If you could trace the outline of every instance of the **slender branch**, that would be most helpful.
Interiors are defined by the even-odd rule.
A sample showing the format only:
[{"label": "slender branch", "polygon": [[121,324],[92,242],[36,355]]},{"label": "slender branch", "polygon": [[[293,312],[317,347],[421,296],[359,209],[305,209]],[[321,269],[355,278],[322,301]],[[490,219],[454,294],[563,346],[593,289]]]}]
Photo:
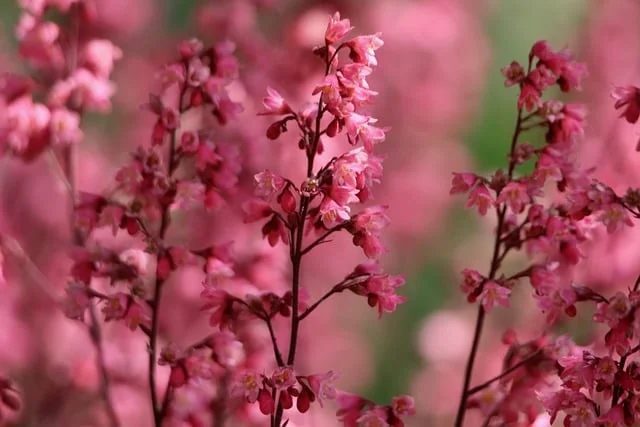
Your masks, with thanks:
[{"label": "slender branch", "polygon": [[[473,341],[465,369],[464,380],[454,426],[457,427],[462,427],[466,410],[467,401],[469,396],[469,389],[475,361],[477,355],[484,322],[486,313],[483,306],[479,304]],[[502,236],[506,213],[506,206],[497,207],[498,224],[497,225],[492,258],[488,280],[494,280],[506,253],[501,256]],[[512,136],[509,156],[508,181],[512,180],[516,164],[514,160],[514,154],[518,139],[522,129],[522,109],[518,108],[517,118],[514,131]]]},{"label": "slender branch", "polygon": [[271,320],[271,317],[265,316],[264,320],[267,325],[272,343],[273,349],[277,364],[281,367],[284,366],[284,361],[278,345],[277,341]]},{"label": "slender branch", "polygon": [[[640,344],[630,350],[621,357],[619,364],[619,369],[624,372],[626,362],[629,357],[640,350]],[[613,407],[617,405],[618,401],[622,394],[622,389],[619,385],[615,385],[613,390],[612,401],[611,406]]]},{"label": "slender branch", "polygon": [[[155,290],[154,297],[151,304],[152,310],[151,329],[149,335],[149,340],[148,379],[154,417],[155,426],[160,427],[166,414],[166,408],[168,408],[170,397],[170,388],[167,387],[162,406],[159,406],[159,401],[157,393],[156,378],[157,343],[160,314],[160,308],[164,279],[156,277],[154,288]],[[168,177],[171,178],[177,166],[176,148],[177,142],[177,130],[173,129],[171,132],[168,157],[167,172]],[[170,222],[169,204],[165,204],[162,208],[162,213],[158,237],[158,242],[163,245]],[[185,113],[182,104],[186,88],[186,84],[181,88],[178,100],[178,110],[180,114]]]},{"label": "slender branch", "polygon": [[[291,329],[287,361],[287,365],[293,366],[295,360],[300,320],[299,309],[299,300],[300,282],[301,262],[303,254],[302,247],[306,219],[311,198],[310,196],[302,196],[300,199],[300,206],[298,214],[298,219],[295,229],[291,229],[290,256],[292,267],[292,302]],[[307,162],[307,178],[314,178],[313,167],[321,134],[320,130],[322,117],[324,112],[323,107],[323,94],[320,94],[318,101],[317,113],[315,120],[315,129],[312,134],[313,140],[306,148]],[[278,398],[275,415],[271,423],[272,427],[280,427],[284,409],[279,398]],[[325,62],[326,60],[325,77],[330,72],[330,65],[335,56],[330,58],[328,46],[326,48]]]},{"label": "slender branch", "polygon": [[331,290],[326,293],[317,301],[309,307],[299,316],[299,320],[301,321],[309,315],[323,302],[327,299],[334,294],[339,293],[344,290],[338,286],[334,286]]},{"label": "slender branch", "polygon": [[495,382],[507,376],[526,364],[539,355],[541,351],[537,350],[528,356],[504,371],[497,376],[479,385],[472,388],[467,391],[467,396],[470,396],[486,388]]},{"label": "slender branch", "polygon": [[301,255],[305,255],[306,254],[319,245],[325,242],[325,239],[332,234],[342,229],[345,225],[341,224],[337,226],[332,228],[327,231],[313,242],[307,246],[304,250],[301,251]]}]

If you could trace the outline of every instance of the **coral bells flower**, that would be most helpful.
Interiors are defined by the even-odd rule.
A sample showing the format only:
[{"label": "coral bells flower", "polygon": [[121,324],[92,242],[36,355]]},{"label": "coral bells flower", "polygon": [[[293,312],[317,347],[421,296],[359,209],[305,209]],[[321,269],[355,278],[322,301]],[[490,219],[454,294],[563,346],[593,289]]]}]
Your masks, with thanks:
[{"label": "coral bells flower", "polygon": [[260,197],[268,199],[275,194],[279,193],[284,187],[285,181],[280,175],[275,174],[268,170],[259,173],[254,176],[256,187],[255,194]]},{"label": "coral bells flower", "polygon": [[358,36],[344,44],[350,49],[350,57],[354,62],[363,64],[372,67],[377,65],[377,60],[375,56],[375,51],[384,45],[384,43],[380,38],[380,32],[374,35]]},{"label": "coral bells flower", "polygon": [[367,208],[355,216],[348,228],[353,235],[353,240],[355,245],[363,248],[365,255],[370,258],[376,258],[386,250],[379,240],[379,236],[382,230],[390,223],[390,219],[386,214],[387,206],[376,206],[378,207]]},{"label": "coral bells flower", "polygon": [[380,318],[383,312],[392,313],[396,309],[398,305],[407,301],[406,297],[395,294],[396,289],[405,284],[405,279],[401,276],[392,276],[386,275],[374,275],[367,279],[364,286],[368,293],[368,302],[371,307],[378,306],[378,317]]},{"label": "coral bells flower", "polygon": [[486,281],[483,286],[482,291],[479,296],[480,301],[487,312],[491,311],[496,304],[498,304],[504,307],[509,307],[509,297],[511,293],[511,290],[493,281]]},{"label": "coral bells flower", "polygon": [[270,379],[273,384],[277,390],[285,390],[293,386],[297,383],[296,375],[291,367],[278,367],[273,373]]},{"label": "coral bells flower", "polygon": [[323,406],[323,400],[327,399],[331,400],[336,398],[337,394],[334,384],[338,377],[338,375],[332,371],[330,371],[323,374],[312,375],[301,377],[301,380],[306,380],[306,383],[321,407]]},{"label": "coral bells flower", "polygon": [[458,173],[454,172],[453,175],[451,187],[450,192],[451,195],[456,194],[465,193],[468,191],[478,182],[479,178],[475,174],[471,173]]},{"label": "coral bells flower", "polygon": [[415,406],[415,401],[413,397],[406,395],[393,397],[391,406],[394,414],[397,418],[401,418],[407,416],[415,415],[416,411]]},{"label": "coral bells flower", "polygon": [[235,298],[225,291],[220,289],[216,289],[213,285],[205,285],[205,288],[200,296],[204,298],[208,301],[201,307],[202,311],[213,309],[209,319],[209,324],[212,326],[218,326],[222,329],[231,329],[231,323],[237,318],[239,311],[234,305],[235,301]]},{"label": "coral bells flower", "polygon": [[258,114],[262,115],[281,115],[292,114],[293,111],[284,98],[274,89],[270,87],[267,87],[268,96],[263,99],[263,104],[266,110],[267,111]]},{"label": "coral bells flower", "polygon": [[495,202],[489,190],[485,184],[479,184],[473,188],[468,197],[466,205],[469,208],[473,206],[477,207],[478,211],[482,216],[486,215],[490,207],[494,207]]},{"label": "coral bells flower", "polygon": [[640,117],[640,89],[634,86],[623,86],[619,87],[615,87],[611,93],[611,97],[616,101],[614,106],[616,110],[623,109],[621,116],[625,118],[629,123],[633,124],[637,122]]},{"label": "coral bells flower", "polygon": [[242,393],[249,403],[253,403],[257,401],[260,391],[262,387],[263,379],[259,374],[252,372],[245,372],[238,379],[235,385],[235,390],[236,390]]},{"label": "coral bells flower", "polygon": [[525,76],[525,71],[523,67],[517,61],[513,61],[511,64],[501,69],[501,72],[506,79],[504,84],[506,88],[514,85],[519,84],[524,80]]},{"label": "coral bells flower", "polygon": [[325,43],[328,45],[332,45],[337,43],[344,37],[354,28],[350,24],[350,19],[341,19],[339,12],[335,12],[334,15],[329,18],[329,22],[325,34]]}]

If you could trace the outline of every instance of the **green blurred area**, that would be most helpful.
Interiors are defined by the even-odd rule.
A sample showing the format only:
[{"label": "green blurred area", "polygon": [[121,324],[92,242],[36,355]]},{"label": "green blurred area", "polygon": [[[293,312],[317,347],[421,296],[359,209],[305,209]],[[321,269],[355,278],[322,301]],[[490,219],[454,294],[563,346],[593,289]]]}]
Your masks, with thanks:
[{"label": "green blurred area", "polygon": [[[575,49],[580,47],[578,43],[581,24],[586,17],[588,0],[503,0],[491,2],[491,11],[486,23],[486,33],[491,43],[492,59],[481,106],[465,137],[465,141],[473,157],[477,171],[488,171],[506,165],[505,157],[513,128],[515,117],[516,89],[504,89],[500,68],[514,59],[524,63],[531,45],[538,39],[547,39],[556,47],[568,45]],[[392,315],[384,317],[370,334],[372,346],[376,349],[377,377],[369,389],[361,391],[376,402],[388,402],[392,396],[407,393],[410,387],[409,378],[425,364],[417,352],[417,333],[427,315],[447,303],[450,292],[458,292],[458,275],[451,271],[444,254],[455,246],[469,231],[473,223],[466,213],[456,211],[442,234],[448,238],[443,249],[441,240],[439,251],[424,248],[428,256],[420,270],[408,279],[402,293],[410,299]],[[165,6],[165,17],[171,31],[183,34],[188,32],[188,24],[197,1],[162,0]],[[18,16],[15,1],[1,0],[0,5],[0,25],[9,39],[13,39],[13,28]],[[380,337],[380,330],[384,331],[384,338]]]}]

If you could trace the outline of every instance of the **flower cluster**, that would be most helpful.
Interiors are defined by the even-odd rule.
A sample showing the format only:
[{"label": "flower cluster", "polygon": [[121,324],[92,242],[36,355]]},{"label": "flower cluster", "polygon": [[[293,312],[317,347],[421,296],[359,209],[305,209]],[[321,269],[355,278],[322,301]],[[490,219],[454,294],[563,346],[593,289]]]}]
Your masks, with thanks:
[{"label": "flower cluster", "polygon": [[[109,80],[115,61],[121,58],[122,51],[108,39],[88,38],[80,30],[83,25],[90,23],[85,4],[79,1],[25,1],[16,33],[19,43],[19,52],[29,65],[38,71],[37,77],[31,78],[6,73],[0,76],[0,154],[7,153],[28,160],[32,160],[49,148],[63,147],[77,143],[84,137],[80,128],[81,114],[88,111],[108,111],[111,106],[110,99],[116,90],[114,84]],[[52,9],[66,15],[73,24],[64,26],[46,18]]]},{"label": "flower cluster", "polygon": [[[382,157],[373,154],[374,146],[384,140],[386,129],[375,126],[377,120],[365,113],[365,106],[373,102],[376,92],[370,89],[366,78],[377,64],[375,52],[383,44],[378,35],[359,36],[347,41],[341,41],[352,29],[349,21],[337,13],[330,18],[325,35],[325,44],[314,51],[325,63],[325,78],[311,93],[320,97],[297,111],[276,89],[267,88],[262,115],[279,117],[266,131],[267,139],[278,140],[288,129],[288,124],[293,122],[299,133],[298,148],[304,152],[306,159],[306,178],[298,185],[294,180],[267,169],[254,175],[256,197],[243,203],[246,223],[267,219],[261,231],[272,247],[281,242],[289,247],[292,274],[292,290],[281,296],[272,293],[263,294],[259,297],[238,295],[214,285],[206,284],[202,295],[208,301],[203,308],[212,310],[210,324],[231,329],[245,314],[265,321],[270,331],[278,369],[271,377],[248,373],[241,378],[241,387],[249,403],[258,402],[262,413],[273,416],[272,426],[280,426],[285,410],[292,409],[295,396],[297,412],[304,413],[314,401],[322,402],[321,397],[332,398],[335,394],[324,386],[321,378],[333,378],[333,374],[302,376],[293,374],[299,324],[323,302],[333,295],[347,290],[366,297],[370,306],[378,308],[378,313],[391,312],[406,299],[396,294],[396,289],[405,283],[402,277],[385,274],[377,264],[363,264],[330,289],[315,303],[308,305],[302,297],[300,274],[302,259],[316,247],[327,242],[331,235],[343,231],[350,233],[354,245],[360,247],[368,258],[376,258],[386,251],[380,241],[381,231],[390,223],[384,206],[367,207],[354,214],[353,205],[368,202],[372,197],[372,187],[382,179]],[[344,133],[350,145],[363,144],[331,159],[321,167],[315,166],[316,156],[323,153],[326,143]],[[289,354],[282,355],[271,325],[277,316],[291,318]],[[350,62],[341,63],[339,53],[347,50]],[[391,425],[401,425],[399,419],[390,414]],[[307,243],[305,237],[312,232],[316,238]]]},{"label": "flower cluster", "polygon": [[[591,170],[582,169],[575,161],[576,146],[584,132],[585,108],[578,104],[566,104],[557,100],[543,100],[543,91],[556,84],[564,92],[579,89],[587,70],[584,65],[574,61],[567,50],[554,52],[545,41],[539,41],[531,48],[527,68],[514,61],[502,70],[507,87],[517,85],[520,90],[517,103],[518,113],[509,155],[508,171],[499,170],[489,178],[470,173],[454,173],[451,193],[468,193],[467,206],[476,208],[482,216],[494,210],[498,219],[490,270],[486,275],[471,269],[464,270],[461,288],[469,302],[480,301],[476,332],[455,426],[461,426],[467,406],[479,408],[487,422],[509,423],[524,417],[533,423],[540,410],[534,391],[538,390],[544,406],[551,412],[552,423],[559,411],[566,411],[565,425],[600,425],[606,422],[619,422],[616,418],[623,415],[622,406],[617,406],[623,390],[614,391],[614,376],[624,376],[625,362],[596,356],[589,351],[581,352],[574,344],[564,341],[562,346],[537,343],[518,344],[513,335],[507,340],[511,347],[504,362],[504,372],[493,380],[474,388],[470,388],[470,375],[485,316],[497,305],[508,307],[512,289],[524,279],[529,279],[537,306],[551,325],[562,315],[576,316],[578,302],[589,301],[599,304],[595,320],[612,319],[611,328],[628,315],[631,303],[624,304],[620,297],[610,300],[586,286],[579,286],[563,276],[584,257],[582,246],[601,225],[613,233],[633,224],[630,217],[636,215],[637,202],[631,189],[624,198],[590,176]],[[618,332],[614,328],[606,337],[607,346],[626,360],[633,334],[630,322]],[[535,262],[513,274],[502,274],[502,265],[509,252],[524,249]],[[544,129],[545,139],[542,147],[520,141],[521,135],[532,129]],[[588,390],[604,393],[605,398],[617,394],[609,409],[595,404]],[[555,375],[555,362],[560,366],[559,375],[564,385],[558,393],[544,383]],[[520,176],[516,174],[519,166],[533,161],[533,170]],[[586,364],[601,374],[589,370],[591,377],[584,377]],[[526,373],[514,378],[517,368]],[[555,192],[550,191],[550,184],[554,184]],[[610,375],[604,380],[605,370]]]}]

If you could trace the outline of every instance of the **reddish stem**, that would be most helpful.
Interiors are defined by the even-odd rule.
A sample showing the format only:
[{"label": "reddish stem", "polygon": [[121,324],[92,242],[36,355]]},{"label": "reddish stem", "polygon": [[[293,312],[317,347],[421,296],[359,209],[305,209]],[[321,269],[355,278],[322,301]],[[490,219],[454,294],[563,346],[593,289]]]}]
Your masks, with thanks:
[{"label": "reddish stem", "polygon": [[[157,341],[160,313],[160,306],[164,279],[156,277],[154,288],[155,292],[151,305],[152,310],[151,329],[149,333],[149,339],[148,380],[152,405],[155,426],[160,427],[165,416],[168,408],[170,396],[169,397],[170,390],[168,386],[165,392],[165,399],[160,407],[159,400],[156,390],[156,377]],[[177,142],[177,129],[172,129],[171,134],[167,168],[169,180],[172,176],[177,166],[176,146]],[[158,243],[163,247],[165,238],[170,222],[169,203],[162,206],[162,214],[158,238]],[[181,115],[185,111],[182,106],[186,87],[186,83],[181,89],[178,99],[178,110]]]},{"label": "reddish stem", "polygon": [[[467,401],[470,394],[469,389],[475,361],[478,351],[486,313],[483,306],[479,304],[473,341],[466,365],[463,386],[461,393],[454,426],[457,427],[462,427],[466,410]],[[501,263],[509,249],[505,250],[504,254],[500,254],[503,241],[502,236],[506,213],[506,206],[497,207],[498,224],[497,225],[493,252],[488,280],[494,280],[500,268]],[[514,153],[519,136],[522,131],[522,109],[519,107],[515,127],[511,141],[511,145],[509,153],[509,157],[508,181],[512,180],[516,164],[514,160]]]}]

